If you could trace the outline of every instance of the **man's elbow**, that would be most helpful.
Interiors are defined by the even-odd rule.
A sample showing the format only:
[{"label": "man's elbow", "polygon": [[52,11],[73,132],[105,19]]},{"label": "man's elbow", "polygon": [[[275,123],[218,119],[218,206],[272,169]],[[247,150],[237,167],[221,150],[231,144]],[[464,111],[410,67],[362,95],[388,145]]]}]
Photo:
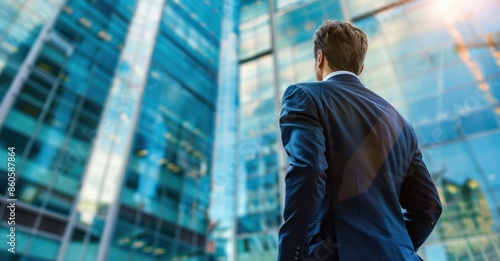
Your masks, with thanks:
[{"label": "man's elbow", "polygon": [[441,201],[437,198],[435,206],[431,209],[432,213],[433,224],[434,226],[440,217],[442,213],[443,209]]},{"label": "man's elbow", "polygon": [[441,201],[438,201],[437,214],[436,220],[437,219],[441,216],[443,209]]}]

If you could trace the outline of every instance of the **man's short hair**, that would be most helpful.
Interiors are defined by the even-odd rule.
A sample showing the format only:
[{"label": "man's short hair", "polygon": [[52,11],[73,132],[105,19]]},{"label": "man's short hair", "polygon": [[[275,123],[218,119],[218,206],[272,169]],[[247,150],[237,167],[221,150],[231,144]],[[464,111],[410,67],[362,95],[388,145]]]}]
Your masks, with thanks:
[{"label": "man's short hair", "polygon": [[364,61],[368,46],[368,41],[364,32],[360,29],[347,22],[327,20],[315,31],[314,38],[314,57],[316,61],[318,52],[320,49],[328,61],[328,66],[333,70],[346,70],[358,74],[361,67]]}]

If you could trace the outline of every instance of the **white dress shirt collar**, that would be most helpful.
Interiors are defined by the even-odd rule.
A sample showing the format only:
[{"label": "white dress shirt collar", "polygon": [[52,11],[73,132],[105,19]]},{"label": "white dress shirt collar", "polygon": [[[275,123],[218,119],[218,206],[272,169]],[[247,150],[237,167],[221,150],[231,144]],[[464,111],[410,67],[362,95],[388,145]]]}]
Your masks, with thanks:
[{"label": "white dress shirt collar", "polygon": [[349,74],[355,76],[357,78],[359,77],[355,74],[349,71],[343,70],[337,70],[339,71],[335,71],[327,75],[323,80],[324,81],[325,81],[333,77],[334,76],[342,74]]}]

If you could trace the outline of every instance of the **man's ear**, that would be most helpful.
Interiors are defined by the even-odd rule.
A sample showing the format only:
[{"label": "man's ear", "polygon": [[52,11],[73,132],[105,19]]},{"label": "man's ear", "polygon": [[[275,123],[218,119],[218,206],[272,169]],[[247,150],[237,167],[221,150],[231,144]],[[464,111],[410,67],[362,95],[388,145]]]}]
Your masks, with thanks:
[{"label": "man's ear", "polygon": [[364,68],[364,64],[363,63],[357,75],[359,76],[359,74],[360,76]]},{"label": "man's ear", "polygon": [[318,50],[317,55],[317,65],[318,69],[320,69],[321,71],[324,62],[324,58],[323,54],[321,50]]}]

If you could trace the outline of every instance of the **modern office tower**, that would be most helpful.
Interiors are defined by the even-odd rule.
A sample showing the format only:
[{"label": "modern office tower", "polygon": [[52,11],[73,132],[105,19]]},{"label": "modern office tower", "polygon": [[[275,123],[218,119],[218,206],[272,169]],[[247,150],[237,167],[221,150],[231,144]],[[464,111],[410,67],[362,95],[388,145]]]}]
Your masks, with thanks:
[{"label": "modern office tower", "polygon": [[[483,193],[486,211],[476,212],[485,220],[491,218],[491,231],[500,234],[500,167],[497,156],[500,152],[500,24],[498,1],[486,0],[472,2],[463,0],[384,1],[264,0],[242,0],[240,6],[239,31],[240,38],[239,113],[239,146],[240,168],[236,175],[238,179],[237,204],[237,260],[274,260],[277,249],[277,233],[282,220],[284,177],[287,167],[287,160],[280,141],[278,127],[278,115],[282,93],[291,83],[314,80],[313,67],[314,63],[312,37],[315,29],[326,19],[338,19],[350,21],[365,31],[369,39],[369,48],[361,80],[368,87],[392,103],[413,125],[429,169],[433,174],[445,171],[442,178],[461,185],[469,179],[477,183]],[[439,236],[443,224],[438,223],[438,227],[418,252],[427,260],[460,260],[451,258],[456,248],[450,248],[458,239]],[[481,202],[457,197],[458,203],[444,203],[444,224],[457,217],[447,214],[448,208],[453,212],[453,204],[467,204],[475,206]],[[498,239],[491,239],[491,232],[478,232],[473,239],[490,243],[495,250],[500,247]],[[480,260],[496,260],[496,256],[486,255]]]},{"label": "modern office tower", "polygon": [[[8,223],[9,213],[6,205],[13,197],[17,199],[15,213],[16,248],[13,254],[6,243],[0,243],[0,260],[204,260],[208,226],[208,211],[219,59],[219,45],[222,5],[216,1],[110,0],[70,0],[66,1],[22,0],[0,2],[0,142],[1,235],[8,235],[12,226]],[[9,146],[15,148],[16,180],[14,196],[8,194],[7,159]]]}]

